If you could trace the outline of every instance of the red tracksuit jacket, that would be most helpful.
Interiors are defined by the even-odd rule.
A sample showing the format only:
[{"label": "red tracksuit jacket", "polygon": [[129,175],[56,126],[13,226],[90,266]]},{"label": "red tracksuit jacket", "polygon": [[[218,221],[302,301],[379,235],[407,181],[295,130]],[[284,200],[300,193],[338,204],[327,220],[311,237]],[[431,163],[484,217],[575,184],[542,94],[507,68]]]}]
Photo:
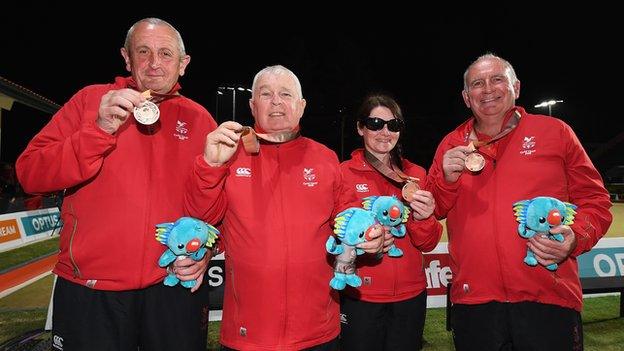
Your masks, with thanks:
[{"label": "red tracksuit jacket", "polygon": [[[414,220],[411,213],[406,224],[407,233],[405,237],[394,239],[395,245],[403,251],[403,257],[395,258],[384,255],[380,261],[372,255],[365,254],[358,257],[356,261],[357,267],[357,273],[363,281],[363,285],[356,289],[348,286],[344,291],[348,296],[370,302],[393,302],[405,300],[416,296],[426,289],[427,284],[423,269],[423,261],[422,252],[429,252],[438,244],[442,231],[442,226],[433,216],[421,221]],[[395,195],[402,200],[401,189],[397,187],[368,163],[365,158],[363,149],[357,149],[352,154],[352,158],[342,163],[341,167],[343,179],[342,192],[340,199],[340,208],[345,209],[349,207],[361,207],[362,199],[369,196]],[[402,158],[403,171],[408,175],[419,178],[421,188],[425,189],[427,185],[426,173],[424,169]]]},{"label": "red tracksuit jacket", "polygon": [[[488,162],[482,172],[474,174],[465,170],[456,183],[450,184],[445,181],[441,165],[444,152],[458,145],[467,145],[474,119],[470,119],[445,137],[438,147],[430,173],[437,205],[436,212],[439,217],[446,217],[453,278],[451,296],[453,303],[478,304],[491,301],[508,302],[531,301],[582,310],[582,296],[576,257],[592,248],[608,229],[612,219],[609,209],[611,202],[601,178],[571,128],[560,120],[547,116],[527,114],[523,108],[515,107],[522,116],[515,130],[489,147],[479,149]],[[531,267],[523,262],[527,248],[527,240],[518,235],[518,223],[513,214],[512,203],[538,196],[550,196],[579,206],[572,228],[579,243],[569,258],[560,263],[558,269],[552,272],[541,266]],[[505,118],[511,117],[512,109]]]},{"label": "red tracksuit jacket", "polygon": [[162,281],[167,272],[156,264],[166,247],[154,239],[155,225],[164,222],[171,222],[184,215],[183,203],[185,184],[190,175],[195,156],[202,153],[206,134],[217,126],[205,108],[187,98],[180,96],[163,101],[160,105],[160,129],[150,135],[139,129],[138,124],[132,117],[113,135],[105,133],[95,124],[101,99],[106,92],[128,87],[131,78],[117,78],[113,84],[93,85],[80,90],[56,113],[48,124],[34,137],[16,163],[18,178],[27,193],[44,193],[67,189],[61,213],[64,225],[61,233],[59,260],[54,269],[55,273],[67,280],[101,290],[127,290],[147,287]]},{"label": "red tracksuit jacket", "polygon": [[335,153],[309,138],[299,137],[283,144],[261,144],[259,155],[249,155],[240,147],[229,163],[221,167],[210,167],[198,156],[195,166],[196,181],[188,193],[187,207],[191,214],[200,218],[215,215],[222,216],[222,238],[225,245],[226,269],[225,290],[221,331],[221,342],[228,347],[240,350],[299,350],[327,342],[339,335],[339,308],[337,294],[328,286],[333,274],[333,260],[325,250],[325,242],[332,233],[330,222],[333,218],[340,182],[339,164]]}]

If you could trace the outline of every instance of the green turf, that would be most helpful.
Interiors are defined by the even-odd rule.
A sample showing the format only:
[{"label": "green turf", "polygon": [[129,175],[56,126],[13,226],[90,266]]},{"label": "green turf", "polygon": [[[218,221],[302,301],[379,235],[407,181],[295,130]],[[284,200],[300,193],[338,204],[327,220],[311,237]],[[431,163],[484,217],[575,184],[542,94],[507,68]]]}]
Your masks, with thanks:
[{"label": "green turf", "polygon": [[54,236],[54,237],[18,248],[0,253],[0,272],[14,266],[24,263],[34,258],[35,258],[58,251],[59,243],[59,236]]},{"label": "green turf", "polygon": [[28,286],[0,299],[0,343],[31,330],[44,327],[47,313],[47,307],[50,300],[53,276],[49,275]]},{"label": "green turf", "polygon": [[453,350],[453,344],[451,334],[450,332],[446,331],[446,308],[433,308],[427,310],[424,334],[423,350],[430,351]]},{"label": "green turf", "polygon": [[620,202],[618,203],[614,203],[611,209],[611,213],[613,214],[613,221],[610,227],[605,236],[606,237],[624,237],[624,203]]},{"label": "green turf", "polygon": [[619,297],[615,296],[607,296],[598,298],[585,299],[585,306],[583,314],[583,321],[585,348],[586,351],[619,351],[624,350],[624,318],[619,317]]},{"label": "green turf", "polygon": [[221,322],[211,322],[209,323],[208,332],[208,350],[219,350],[220,348],[219,339],[219,335]]},{"label": "green turf", "polygon": [[28,309],[47,308],[50,301],[51,292],[54,275],[50,274],[26,287],[5,297],[0,300],[0,311],[5,311],[15,309]]}]

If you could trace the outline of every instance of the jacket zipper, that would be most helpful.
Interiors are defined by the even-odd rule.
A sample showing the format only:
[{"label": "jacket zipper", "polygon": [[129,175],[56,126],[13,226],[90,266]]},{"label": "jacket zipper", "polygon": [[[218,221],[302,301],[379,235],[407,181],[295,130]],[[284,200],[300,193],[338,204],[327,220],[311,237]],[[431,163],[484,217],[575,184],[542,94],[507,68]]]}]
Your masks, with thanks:
[{"label": "jacket zipper", "polygon": [[73,273],[74,278],[78,278],[82,279],[80,270],[79,269],[74,257],[73,252],[73,242],[77,229],[77,218],[74,212],[73,206],[71,202],[69,202],[69,206],[71,210],[71,214],[73,221],[73,225],[72,232],[70,236],[69,248],[69,252],[70,260],[72,265]]},{"label": "jacket zipper", "polygon": [[[289,265],[287,263],[284,268],[284,281],[283,291],[284,301],[284,310],[285,312],[282,321],[283,324],[282,333],[279,338],[279,344],[282,343],[286,335],[288,327],[287,323],[288,309],[288,269]],[[279,181],[280,203],[280,211],[282,214],[282,232],[285,233],[286,231],[285,225],[284,210],[284,191],[282,182],[281,161],[280,145],[275,145],[277,162],[278,174],[280,174]],[[289,253],[290,244],[289,240],[290,236],[286,235],[284,239],[285,241],[284,260],[286,263]]]},{"label": "jacket zipper", "polygon": [[236,308],[236,320],[240,321],[240,314],[239,312],[240,308],[237,291],[235,282],[234,273],[234,269],[232,264],[228,269],[231,281],[232,290],[232,294],[234,299],[234,301]]},{"label": "jacket zipper", "polygon": [[[153,233],[153,229],[150,226],[150,221],[151,207],[150,209],[151,201],[151,191],[147,191],[145,198],[145,207],[144,222],[145,232],[149,233],[151,230]],[[150,165],[153,161],[154,151],[155,134],[148,134],[148,139],[147,139],[149,151],[149,155]],[[139,277],[138,275],[139,282],[139,286],[143,286],[144,280],[144,271],[145,265],[142,264],[140,270]],[[152,172],[148,172],[147,184],[152,184]],[[145,247],[145,234],[140,236],[141,243],[141,247]],[[140,250],[142,257],[141,262],[145,262],[145,256],[146,250]]]},{"label": "jacket zipper", "polygon": [[[501,231],[494,230],[494,235],[496,243],[496,253],[499,264],[499,273],[505,297],[505,302],[509,302],[509,297],[507,289],[507,284],[504,276],[502,273],[503,268],[503,264],[501,256],[501,245],[499,236]],[[498,208],[497,193],[498,195],[499,184],[498,179],[495,174],[491,174],[493,179],[495,184],[494,189],[494,193],[493,197],[494,201],[493,208]],[[493,228],[498,228],[497,217],[496,213],[493,211]],[[493,172],[497,171],[496,170],[496,160],[494,157],[492,162],[493,166]]]}]

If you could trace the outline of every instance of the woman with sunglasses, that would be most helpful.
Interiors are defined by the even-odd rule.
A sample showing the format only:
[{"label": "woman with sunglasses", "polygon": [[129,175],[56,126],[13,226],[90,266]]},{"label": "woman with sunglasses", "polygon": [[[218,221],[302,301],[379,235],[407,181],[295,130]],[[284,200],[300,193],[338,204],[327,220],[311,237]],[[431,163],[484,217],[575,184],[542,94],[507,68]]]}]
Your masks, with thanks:
[{"label": "woman with sunglasses", "polygon": [[347,287],[341,295],[341,351],[361,350],[420,350],[422,346],[422,337],[426,311],[426,287],[427,283],[422,264],[422,252],[430,251],[438,244],[442,231],[442,226],[432,215],[435,205],[432,194],[425,190],[417,190],[410,197],[410,202],[403,199],[401,182],[395,181],[397,174],[417,178],[420,189],[426,189],[426,170],[401,157],[400,137],[404,129],[404,120],[399,106],[392,97],[381,94],[373,94],[365,98],[358,112],[357,132],[363,137],[364,148],[355,150],[351,159],[342,163],[343,181],[340,203],[342,208],[361,206],[362,199],[369,196],[379,196],[394,195],[410,207],[410,216],[405,224],[407,232],[404,237],[394,238],[388,232],[385,237],[384,252],[393,244],[403,252],[402,256],[395,257],[365,254],[356,261],[359,276],[363,279],[360,288]]}]

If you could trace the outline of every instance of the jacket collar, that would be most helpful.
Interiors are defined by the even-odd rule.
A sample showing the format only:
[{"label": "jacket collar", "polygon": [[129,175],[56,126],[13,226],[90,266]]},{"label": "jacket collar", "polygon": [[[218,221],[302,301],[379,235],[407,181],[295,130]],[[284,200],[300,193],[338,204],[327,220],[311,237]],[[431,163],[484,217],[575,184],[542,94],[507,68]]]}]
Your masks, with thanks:
[{"label": "jacket collar", "polygon": [[[115,85],[122,87],[130,88],[139,91],[138,86],[137,84],[132,77],[116,77],[115,80]],[[176,83],[172,88],[172,89],[164,95],[175,94],[181,89],[181,85],[177,81]]]},{"label": "jacket collar", "polygon": [[[475,117],[471,116],[470,118],[455,129],[450,135],[449,144],[453,147],[463,145],[467,145],[469,142],[469,135],[472,130],[474,125]],[[527,114],[524,108],[519,106],[515,106],[505,114],[504,121],[507,121],[512,115],[516,111],[520,112],[521,117],[519,122],[519,126],[521,124],[523,119]]]}]

